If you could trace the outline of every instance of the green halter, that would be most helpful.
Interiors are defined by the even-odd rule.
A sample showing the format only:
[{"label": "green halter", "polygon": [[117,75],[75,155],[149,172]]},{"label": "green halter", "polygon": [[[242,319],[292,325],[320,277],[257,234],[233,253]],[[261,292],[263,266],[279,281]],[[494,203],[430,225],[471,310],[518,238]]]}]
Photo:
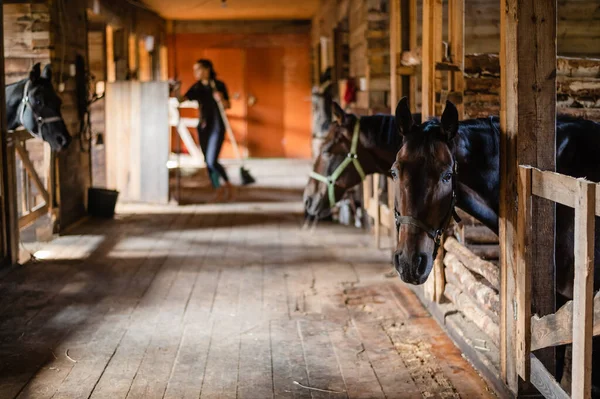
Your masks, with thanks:
[{"label": "green halter", "polygon": [[328,192],[330,204],[330,207],[334,207],[335,203],[335,187],[337,179],[338,179],[349,164],[353,163],[356,170],[361,177],[361,181],[365,179],[365,174],[358,159],[357,152],[357,148],[360,131],[360,119],[357,119],[354,129],[353,134],[350,152],[348,153],[346,158],[335,170],[331,176],[324,176],[313,171],[310,172],[310,177],[326,184],[328,188]]}]

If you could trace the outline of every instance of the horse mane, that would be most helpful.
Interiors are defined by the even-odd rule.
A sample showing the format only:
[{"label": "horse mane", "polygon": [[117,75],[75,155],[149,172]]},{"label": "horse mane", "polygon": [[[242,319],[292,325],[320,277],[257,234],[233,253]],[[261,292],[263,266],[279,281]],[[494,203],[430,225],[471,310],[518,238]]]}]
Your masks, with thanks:
[{"label": "horse mane", "polygon": [[360,121],[362,130],[365,137],[365,146],[370,148],[375,147],[386,150],[393,151],[399,150],[402,144],[402,139],[398,132],[396,125],[394,116],[382,114],[373,115],[362,117]]}]

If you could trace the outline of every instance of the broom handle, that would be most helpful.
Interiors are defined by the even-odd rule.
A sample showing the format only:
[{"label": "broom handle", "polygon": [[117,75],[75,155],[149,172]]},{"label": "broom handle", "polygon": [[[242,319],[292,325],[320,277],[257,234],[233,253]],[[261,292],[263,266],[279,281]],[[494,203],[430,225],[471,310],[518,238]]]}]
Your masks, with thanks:
[{"label": "broom handle", "polygon": [[[238,159],[239,159],[242,164],[242,168],[244,165],[244,161],[241,155],[234,135],[226,115],[225,110],[221,101],[217,99],[216,103],[217,102],[222,119],[225,125],[226,130],[228,134],[229,140],[230,140]],[[216,87],[215,82],[212,80],[210,80],[213,91],[216,91]]]}]

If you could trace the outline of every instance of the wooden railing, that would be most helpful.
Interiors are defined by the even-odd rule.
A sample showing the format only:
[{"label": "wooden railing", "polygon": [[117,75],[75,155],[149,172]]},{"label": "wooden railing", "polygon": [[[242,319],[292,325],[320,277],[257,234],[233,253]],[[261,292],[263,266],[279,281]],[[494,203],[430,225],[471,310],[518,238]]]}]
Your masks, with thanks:
[{"label": "wooden railing", "polygon": [[[517,335],[517,373],[526,381],[530,381],[545,397],[562,398],[569,397],[552,375],[531,352],[543,348],[573,343],[573,356],[571,398],[590,398],[591,394],[592,337],[600,334],[600,307],[600,295],[593,296],[594,265],[595,216],[600,216],[600,185],[583,179],[578,179],[556,173],[543,171],[527,166],[520,166],[519,171],[518,191],[517,260],[516,283]],[[543,198],[573,208],[575,216],[574,245],[574,298],[554,313],[543,317],[531,316],[531,277],[534,264],[530,244],[533,234],[531,220],[532,196]]]},{"label": "wooden railing", "polygon": [[389,236],[393,239],[392,244],[392,251],[397,241],[394,214],[394,193],[392,187],[392,180],[387,177],[387,201],[381,201],[381,188],[380,181],[381,175],[375,174],[366,177],[363,183],[363,199],[365,212],[374,220],[374,233],[377,247],[381,249],[382,228],[386,229]]},{"label": "wooden railing", "polygon": [[34,139],[27,131],[19,130],[11,134],[11,145],[8,150],[14,150],[14,163],[15,192],[17,196],[16,207],[18,218],[18,227],[21,229],[29,225],[52,210],[52,183],[51,179],[53,158],[48,144],[43,143],[43,157],[42,166],[38,165],[37,169],[32,160],[29,152],[27,148],[27,141],[40,139]]}]

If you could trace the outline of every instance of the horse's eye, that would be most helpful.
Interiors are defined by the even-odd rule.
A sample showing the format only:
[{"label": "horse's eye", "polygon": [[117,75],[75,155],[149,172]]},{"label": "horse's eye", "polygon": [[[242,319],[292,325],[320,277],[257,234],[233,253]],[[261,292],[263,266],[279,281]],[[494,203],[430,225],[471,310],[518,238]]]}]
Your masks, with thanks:
[{"label": "horse's eye", "polygon": [[444,183],[447,183],[451,181],[452,177],[452,173],[446,173],[443,177],[442,179]]},{"label": "horse's eye", "polygon": [[397,178],[397,174],[395,170],[393,169],[392,169],[389,171],[393,179],[396,179]]},{"label": "horse's eye", "polygon": [[37,105],[41,105],[42,103],[40,99],[35,99],[35,104]]}]

